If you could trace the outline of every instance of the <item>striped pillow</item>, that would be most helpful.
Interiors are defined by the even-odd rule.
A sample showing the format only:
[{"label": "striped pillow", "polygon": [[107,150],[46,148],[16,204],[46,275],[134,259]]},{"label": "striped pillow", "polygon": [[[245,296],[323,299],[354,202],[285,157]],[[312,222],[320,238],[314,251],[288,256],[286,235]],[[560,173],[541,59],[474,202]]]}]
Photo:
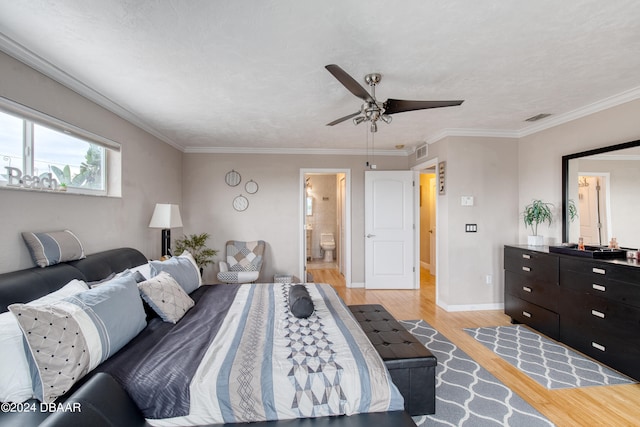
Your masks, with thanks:
[{"label": "striped pillow", "polygon": [[22,235],[34,261],[39,267],[45,267],[68,261],[76,260],[85,258],[84,250],[82,245],[78,238],[69,230],[36,233],[28,232],[23,232]]},{"label": "striped pillow", "polygon": [[135,280],[129,275],[109,283],[45,305],[12,304],[8,308],[15,316],[28,346],[37,374],[33,379],[34,394],[42,402],[49,403],[65,393],[80,379],[121,348],[140,332],[146,325],[145,314]]}]

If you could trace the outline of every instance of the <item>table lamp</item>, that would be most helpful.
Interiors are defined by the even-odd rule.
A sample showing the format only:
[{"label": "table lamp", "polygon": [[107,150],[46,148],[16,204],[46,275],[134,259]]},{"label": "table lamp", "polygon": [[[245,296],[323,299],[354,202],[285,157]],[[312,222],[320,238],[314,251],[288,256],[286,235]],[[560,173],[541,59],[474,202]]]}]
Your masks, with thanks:
[{"label": "table lamp", "polygon": [[162,228],[162,234],[161,240],[162,248],[161,256],[171,255],[170,230],[172,228],[178,228],[183,226],[180,213],[179,206],[175,204],[162,204],[158,203],[155,207],[151,220],[149,224],[149,228]]}]

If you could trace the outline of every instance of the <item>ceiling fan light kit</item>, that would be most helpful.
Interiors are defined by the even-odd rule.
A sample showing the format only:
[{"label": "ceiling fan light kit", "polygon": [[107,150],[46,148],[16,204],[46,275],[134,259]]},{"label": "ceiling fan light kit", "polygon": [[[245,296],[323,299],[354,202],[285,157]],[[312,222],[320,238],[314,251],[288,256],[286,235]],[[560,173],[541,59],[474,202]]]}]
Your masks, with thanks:
[{"label": "ceiling fan light kit", "polygon": [[455,106],[461,105],[464,101],[463,100],[441,101],[424,101],[389,99],[382,103],[377,101],[375,94],[375,86],[380,83],[382,76],[380,73],[372,73],[365,75],[364,79],[370,88],[370,93],[352,77],[336,64],[330,64],[325,67],[341,84],[353,94],[364,101],[361,107],[360,111],[335,120],[326,125],[333,126],[347,120],[352,119],[354,125],[358,125],[366,121],[371,121],[370,131],[373,133],[377,132],[377,122],[380,120],[388,124],[392,121],[391,115],[398,113],[417,110]]}]

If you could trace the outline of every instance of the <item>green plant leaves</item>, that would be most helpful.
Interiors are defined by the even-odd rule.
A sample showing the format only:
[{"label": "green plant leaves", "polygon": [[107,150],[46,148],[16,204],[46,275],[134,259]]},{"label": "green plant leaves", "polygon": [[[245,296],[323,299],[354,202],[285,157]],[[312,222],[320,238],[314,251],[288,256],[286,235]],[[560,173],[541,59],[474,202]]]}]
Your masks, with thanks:
[{"label": "green plant leaves", "polygon": [[544,202],[538,199],[534,199],[531,204],[525,206],[524,212],[522,213],[524,222],[526,226],[531,228],[533,235],[537,235],[537,230],[540,223],[546,222],[551,225],[553,217],[552,209],[554,206],[553,204]]}]

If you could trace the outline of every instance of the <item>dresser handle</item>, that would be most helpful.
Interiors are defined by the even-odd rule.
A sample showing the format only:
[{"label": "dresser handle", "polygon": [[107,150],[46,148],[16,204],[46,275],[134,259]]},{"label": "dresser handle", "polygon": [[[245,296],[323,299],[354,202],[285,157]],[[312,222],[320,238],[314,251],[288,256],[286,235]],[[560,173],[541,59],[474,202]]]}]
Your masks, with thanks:
[{"label": "dresser handle", "polygon": [[604,292],[606,291],[606,287],[598,284],[592,284],[592,288],[596,290]]},{"label": "dresser handle", "polygon": [[603,275],[607,274],[605,269],[596,268],[592,268],[592,272],[595,273]]},{"label": "dresser handle", "polygon": [[530,259],[532,257],[528,254],[522,254],[522,258],[526,259]]},{"label": "dresser handle", "polygon": [[526,317],[530,318],[532,317],[531,314],[525,311],[523,311],[522,314]]},{"label": "dresser handle", "polygon": [[595,342],[592,342],[592,347],[596,348],[597,349],[604,352],[606,350],[605,346],[599,344]]},{"label": "dresser handle", "polygon": [[532,289],[530,287],[524,286],[523,285],[522,289],[527,292],[530,293],[532,292]]},{"label": "dresser handle", "polygon": [[531,270],[531,268],[529,267],[524,266],[523,265],[522,270],[526,272],[530,272]]},{"label": "dresser handle", "polygon": [[591,310],[591,314],[597,317],[605,319],[605,314],[596,310]]}]

